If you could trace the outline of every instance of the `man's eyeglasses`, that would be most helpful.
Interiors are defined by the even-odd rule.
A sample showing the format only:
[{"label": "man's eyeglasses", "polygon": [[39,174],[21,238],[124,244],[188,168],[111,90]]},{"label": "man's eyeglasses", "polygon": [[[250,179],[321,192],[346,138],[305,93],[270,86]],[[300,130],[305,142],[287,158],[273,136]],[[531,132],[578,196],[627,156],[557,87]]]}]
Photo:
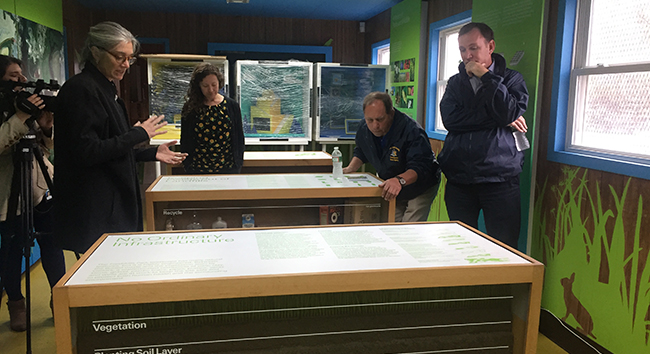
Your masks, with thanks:
[{"label": "man's eyeglasses", "polygon": [[137,61],[137,57],[135,56],[129,56],[119,55],[112,52],[104,48],[97,46],[96,45],[97,48],[102,50],[106,52],[115,58],[116,61],[120,64],[125,63],[123,62],[127,61],[130,67],[131,66]]}]

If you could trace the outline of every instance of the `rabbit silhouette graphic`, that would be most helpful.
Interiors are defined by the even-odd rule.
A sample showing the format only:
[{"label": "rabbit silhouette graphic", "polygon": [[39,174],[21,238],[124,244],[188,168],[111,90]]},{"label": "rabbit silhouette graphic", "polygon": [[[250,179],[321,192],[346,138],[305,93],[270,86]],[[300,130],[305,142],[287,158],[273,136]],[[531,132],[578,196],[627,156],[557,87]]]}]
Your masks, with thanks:
[{"label": "rabbit silhouette graphic", "polygon": [[572,290],[572,286],[575,280],[575,272],[568,278],[562,278],[560,281],[563,288],[563,293],[566,309],[566,314],[560,319],[565,322],[569,315],[573,315],[573,316],[580,326],[576,329],[584,335],[589,336],[595,339],[596,338],[593,334],[593,321],[591,316],[587,310],[575,295]]}]

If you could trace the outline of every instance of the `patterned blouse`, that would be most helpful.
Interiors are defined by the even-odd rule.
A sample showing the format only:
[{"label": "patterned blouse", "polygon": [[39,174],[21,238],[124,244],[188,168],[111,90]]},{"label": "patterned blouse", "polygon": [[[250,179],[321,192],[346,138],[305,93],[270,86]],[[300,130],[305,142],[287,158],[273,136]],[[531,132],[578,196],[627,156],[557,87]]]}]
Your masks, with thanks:
[{"label": "patterned blouse", "polygon": [[217,173],[223,169],[228,169],[234,167],[234,157],[232,149],[231,138],[232,123],[228,114],[224,99],[221,103],[215,106],[209,106],[207,110],[198,116],[194,129],[197,139],[197,145],[194,152],[193,169],[205,173]]}]

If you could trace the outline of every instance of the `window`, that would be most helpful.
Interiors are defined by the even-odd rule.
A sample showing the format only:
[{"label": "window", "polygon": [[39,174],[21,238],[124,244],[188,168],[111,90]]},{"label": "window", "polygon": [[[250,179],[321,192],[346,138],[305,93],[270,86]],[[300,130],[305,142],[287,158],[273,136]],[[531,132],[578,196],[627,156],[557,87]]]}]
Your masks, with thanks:
[{"label": "window", "polygon": [[458,49],[458,33],[460,28],[471,21],[471,11],[467,11],[462,13],[434,23],[430,24],[430,50],[429,75],[427,107],[427,120],[426,129],[429,137],[444,141],[447,131],[443,126],[439,110],[439,104],[446,88],[447,82],[450,77],[458,73],[458,66],[461,59],[460,53]]},{"label": "window", "polygon": [[563,0],[560,5],[556,43],[555,74],[553,86],[552,120],[548,158],[553,161],[650,179],[650,47],[645,43],[650,36],[650,3],[646,0],[627,0],[614,2],[606,0]]},{"label": "window", "polygon": [[435,127],[435,131],[447,132],[442,122],[439,105],[445,91],[447,83],[450,77],[458,73],[458,67],[459,63],[462,59],[458,47],[458,36],[460,29],[465,23],[445,30],[441,30],[439,36],[439,55],[438,72],[436,84],[436,104]]},{"label": "window", "polygon": [[376,43],[372,45],[372,64],[383,65],[390,65],[390,39],[389,39]]}]

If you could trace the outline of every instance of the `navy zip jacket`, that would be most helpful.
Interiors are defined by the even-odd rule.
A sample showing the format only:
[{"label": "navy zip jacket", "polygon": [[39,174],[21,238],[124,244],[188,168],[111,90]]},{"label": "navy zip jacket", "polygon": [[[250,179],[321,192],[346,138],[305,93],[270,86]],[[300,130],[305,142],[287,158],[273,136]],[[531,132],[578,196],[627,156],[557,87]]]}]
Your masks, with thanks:
[{"label": "navy zip jacket", "polygon": [[502,182],[518,175],[522,170],[524,154],[517,150],[512,131],[508,125],[514,121],[526,111],[529,97],[526,85],[521,74],[506,67],[505,59],[501,55],[493,54],[494,72],[489,71],[481,77],[482,85],[475,95],[463,62],[459,66],[459,73],[450,78],[440,104],[440,110],[444,126],[448,131],[443,148],[438,157],[441,169],[451,183],[465,184]]},{"label": "navy zip jacket", "polygon": [[375,142],[375,137],[368,128],[364,119],[356,135],[356,146],[353,154],[364,163],[370,162],[377,172],[380,178],[386,180],[404,172],[409,169],[413,169],[417,173],[418,177],[415,183],[403,187],[396,200],[409,200],[418,196],[438,183],[440,178],[440,171],[426,133],[417,122],[395,108],[394,119],[390,129],[386,136],[385,147],[380,148],[381,154],[377,148]]}]

